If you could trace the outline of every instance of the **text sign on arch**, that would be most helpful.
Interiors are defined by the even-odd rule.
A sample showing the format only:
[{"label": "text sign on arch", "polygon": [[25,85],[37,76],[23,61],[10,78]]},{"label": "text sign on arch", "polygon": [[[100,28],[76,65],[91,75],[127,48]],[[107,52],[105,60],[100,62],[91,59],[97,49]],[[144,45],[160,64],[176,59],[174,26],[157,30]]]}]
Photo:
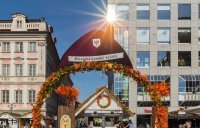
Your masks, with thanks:
[{"label": "text sign on arch", "polygon": [[67,115],[63,115],[60,120],[60,128],[71,128],[71,120],[69,116]]},{"label": "text sign on arch", "polygon": [[76,62],[91,61],[101,61],[112,60],[117,59],[124,58],[124,53],[116,53],[114,54],[101,55],[97,56],[68,56],[68,61],[72,62]]}]

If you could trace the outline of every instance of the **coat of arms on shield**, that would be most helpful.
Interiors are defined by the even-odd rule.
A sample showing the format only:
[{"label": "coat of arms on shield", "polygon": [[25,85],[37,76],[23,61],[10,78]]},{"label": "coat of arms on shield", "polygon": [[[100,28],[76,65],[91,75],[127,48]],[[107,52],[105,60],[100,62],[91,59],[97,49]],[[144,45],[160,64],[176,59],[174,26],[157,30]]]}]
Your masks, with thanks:
[{"label": "coat of arms on shield", "polygon": [[101,45],[101,42],[99,38],[95,39],[93,39],[93,46],[97,48]]}]

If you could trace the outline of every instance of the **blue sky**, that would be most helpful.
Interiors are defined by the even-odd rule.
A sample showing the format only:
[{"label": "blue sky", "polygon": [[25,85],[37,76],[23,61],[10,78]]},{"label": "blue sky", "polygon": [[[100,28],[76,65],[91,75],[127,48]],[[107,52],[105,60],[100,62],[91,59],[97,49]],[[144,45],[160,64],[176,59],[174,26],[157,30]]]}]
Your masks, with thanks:
[{"label": "blue sky", "polygon": [[[100,26],[102,22],[98,22],[104,18],[98,15],[103,15],[103,10],[105,13],[105,4],[104,0],[1,0],[0,9],[0,19],[2,20],[7,19],[11,19],[11,14],[18,12],[22,13],[32,19],[37,18],[45,17],[45,21],[49,24],[53,26],[54,30],[53,35],[57,37],[57,42],[56,46],[60,57],[61,58],[65,51],[81,36],[87,32]],[[95,91],[97,87],[107,84],[107,76],[101,74],[101,72],[97,72],[93,71],[93,72],[82,73],[78,73],[75,75],[71,75],[75,86],[80,89],[80,95],[79,100],[81,101],[86,98]]]}]

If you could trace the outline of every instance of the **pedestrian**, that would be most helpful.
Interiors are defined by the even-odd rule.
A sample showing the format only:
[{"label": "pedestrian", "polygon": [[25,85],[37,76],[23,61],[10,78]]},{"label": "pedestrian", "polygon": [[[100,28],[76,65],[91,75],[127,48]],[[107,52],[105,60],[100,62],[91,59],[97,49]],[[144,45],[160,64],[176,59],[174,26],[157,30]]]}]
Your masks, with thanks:
[{"label": "pedestrian", "polygon": [[134,124],[130,119],[128,125],[124,128],[134,128]]},{"label": "pedestrian", "polygon": [[192,122],[189,120],[187,120],[185,124],[185,127],[188,128],[194,128],[192,126]]}]

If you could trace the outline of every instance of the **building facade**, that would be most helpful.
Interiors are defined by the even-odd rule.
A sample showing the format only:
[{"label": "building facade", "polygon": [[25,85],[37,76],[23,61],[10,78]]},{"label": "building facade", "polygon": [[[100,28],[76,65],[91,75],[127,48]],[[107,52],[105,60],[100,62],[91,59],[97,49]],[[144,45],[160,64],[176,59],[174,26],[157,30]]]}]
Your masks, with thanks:
[{"label": "building facade", "polygon": [[[60,60],[55,46],[56,38],[52,36],[53,28],[45,22],[43,18],[39,19],[28,19],[24,14],[16,13],[12,15],[12,20],[0,20],[0,114],[4,112],[13,113],[19,115],[17,117],[21,116],[24,118],[30,118],[33,116],[26,117],[22,115],[31,114],[32,105],[36,101],[36,97],[37,93],[40,89],[41,85],[45,82],[45,78],[52,72],[56,70],[60,62]],[[43,104],[42,111],[44,116],[52,116],[52,113],[57,113],[57,110],[54,105],[57,103],[57,99],[55,95],[54,95]],[[24,121],[22,120],[20,125],[25,125],[30,123],[30,119],[24,119]],[[7,121],[3,116],[0,120]]]},{"label": "building facade", "polygon": [[[199,23],[200,15],[200,1],[196,0],[189,1],[185,0],[178,1],[176,0],[107,0],[107,7],[116,14],[117,22],[114,26],[115,28],[115,38],[127,52],[134,68],[147,75],[149,80],[153,83],[156,82],[166,81],[170,83],[170,90],[171,92],[170,97],[163,99],[163,103],[169,107],[169,111],[177,110],[180,108],[189,108],[200,104],[200,68],[199,70],[200,62],[200,49],[199,45],[200,39],[200,21]],[[152,112],[151,107],[153,104],[150,99],[149,95],[145,92],[143,87],[132,80],[127,80],[130,82],[125,82],[122,78],[120,84],[116,76],[114,78],[114,82],[110,84],[113,88],[116,95],[123,94],[124,86],[128,86],[124,92],[130,92],[123,95],[128,95],[128,104],[131,110],[137,113],[133,120],[137,126],[141,126],[146,123],[150,123],[151,113]],[[178,126],[176,121],[171,121],[170,128]]]}]

